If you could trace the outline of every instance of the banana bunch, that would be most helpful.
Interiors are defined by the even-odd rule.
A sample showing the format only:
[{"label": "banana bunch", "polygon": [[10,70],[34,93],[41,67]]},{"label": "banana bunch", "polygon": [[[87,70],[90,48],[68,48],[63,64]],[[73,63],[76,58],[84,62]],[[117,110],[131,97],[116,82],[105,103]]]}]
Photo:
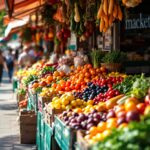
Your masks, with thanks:
[{"label": "banana bunch", "polygon": [[108,29],[112,24],[115,19],[117,19],[121,21],[123,17],[123,15],[121,9],[119,5],[118,0],[102,0],[97,14],[97,19],[100,19],[100,24],[99,28],[100,32],[106,32]]}]

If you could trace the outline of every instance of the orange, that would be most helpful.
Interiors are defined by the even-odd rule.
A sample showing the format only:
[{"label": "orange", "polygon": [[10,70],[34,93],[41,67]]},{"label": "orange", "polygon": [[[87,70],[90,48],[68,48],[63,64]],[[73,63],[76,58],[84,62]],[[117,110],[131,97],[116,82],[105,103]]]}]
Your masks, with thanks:
[{"label": "orange", "polygon": [[36,88],[39,87],[39,83],[35,82],[34,84],[33,82],[32,88]]},{"label": "orange", "polygon": [[53,79],[53,76],[49,76],[45,79],[48,80],[50,83]]},{"label": "orange", "polygon": [[81,66],[78,66],[77,69],[79,72],[81,70]]},{"label": "orange", "polygon": [[56,90],[57,91],[61,91],[62,89],[60,85],[57,85]]},{"label": "orange", "polygon": [[85,75],[85,77],[89,78],[91,76],[90,73],[86,72]]},{"label": "orange", "polygon": [[56,88],[57,86],[56,82],[55,84],[54,82],[52,85],[53,88]]},{"label": "orange", "polygon": [[96,73],[100,73],[100,68],[97,68],[96,71]]},{"label": "orange", "polygon": [[104,67],[100,67],[100,71],[103,72],[107,71],[106,70],[106,68]]},{"label": "orange", "polygon": [[59,72],[57,71],[56,70],[53,74],[53,76],[57,77],[58,75],[59,77]]},{"label": "orange", "polygon": [[102,132],[105,130],[106,130],[106,124],[107,126],[106,122],[100,122],[98,125],[99,130]]},{"label": "orange", "polygon": [[61,77],[65,76],[65,73],[62,71],[60,71],[59,74]]},{"label": "orange", "polygon": [[96,73],[95,69],[90,69],[90,73],[91,75],[95,75]]},{"label": "orange", "polygon": [[122,128],[120,129],[127,127],[128,124],[127,123],[124,123],[120,124],[118,128]]},{"label": "orange", "polygon": [[59,84],[64,84],[65,82],[65,80],[61,80],[60,79]]},{"label": "orange", "polygon": [[125,110],[126,112],[131,111],[137,110],[136,104],[133,102],[131,101],[125,104]]},{"label": "orange", "polygon": [[97,127],[93,126],[92,126],[89,131],[90,133],[90,135],[94,136],[95,135],[99,132]]},{"label": "orange", "polygon": [[125,102],[125,104],[129,103],[130,102],[134,102],[132,103],[138,104],[139,103],[138,99],[134,97],[132,97],[128,98]]},{"label": "orange", "polygon": [[93,67],[92,66],[91,64],[87,64],[87,67],[88,69]]}]

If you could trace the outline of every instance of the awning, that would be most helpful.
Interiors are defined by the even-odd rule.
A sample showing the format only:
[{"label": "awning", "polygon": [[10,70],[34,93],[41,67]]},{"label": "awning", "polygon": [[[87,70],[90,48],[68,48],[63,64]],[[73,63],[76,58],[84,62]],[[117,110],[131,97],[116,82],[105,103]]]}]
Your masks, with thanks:
[{"label": "awning", "polygon": [[16,4],[16,0],[15,1],[14,9],[11,20],[9,17],[10,16],[5,16],[4,19],[4,24],[6,25],[11,21],[17,18],[18,19],[24,18],[23,17],[28,15],[34,12],[46,2],[43,0],[22,0],[21,2],[17,3]]},{"label": "awning", "polygon": [[10,22],[7,27],[5,31],[5,37],[7,37],[11,31],[16,29],[17,28],[18,28],[27,24],[29,20],[29,16],[27,16],[25,17],[20,20],[15,20]]},{"label": "awning", "polygon": [[[6,8],[5,4],[5,0],[0,0],[0,10],[2,10]],[[15,5],[16,4],[22,2],[20,1],[25,1],[23,0],[14,0]]]}]

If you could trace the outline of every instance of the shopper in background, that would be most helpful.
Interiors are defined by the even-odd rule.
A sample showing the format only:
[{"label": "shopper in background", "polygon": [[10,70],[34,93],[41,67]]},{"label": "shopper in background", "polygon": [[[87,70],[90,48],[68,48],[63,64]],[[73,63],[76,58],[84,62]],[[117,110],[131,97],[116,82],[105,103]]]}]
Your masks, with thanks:
[{"label": "shopper in background", "polygon": [[35,54],[34,52],[35,57],[35,61],[37,61],[41,59],[42,59],[44,52],[44,50],[42,46],[37,45],[36,47],[35,45]]},{"label": "shopper in background", "polygon": [[29,55],[29,47],[28,46],[24,46],[23,51],[19,56],[18,60],[18,64],[20,68],[27,67],[29,67],[33,62],[34,61],[31,55]]},{"label": "shopper in background", "polygon": [[2,50],[0,50],[0,84],[1,86],[3,72],[3,68],[5,68],[6,72],[7,70],[8,72],[5,60],[2,53]]},{"label": "shopper in background", "polygon": [[14,55],[12,54],[12,50],[13,49],[9,48],[8,56],[7,54],[5,58],[6,62],[6,63],[8,70],[9,82],[11,83],[12,82],[12,78],[14,70]]}]

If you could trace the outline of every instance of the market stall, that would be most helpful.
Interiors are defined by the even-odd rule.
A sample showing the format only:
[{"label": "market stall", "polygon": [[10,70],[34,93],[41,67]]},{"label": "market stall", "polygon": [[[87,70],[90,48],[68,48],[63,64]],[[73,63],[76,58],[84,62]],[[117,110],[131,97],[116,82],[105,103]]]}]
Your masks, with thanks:
[{"label": "market stall", "polygon": [[[117,32],[119,29],[117,28],[118,24],[124,17],[122,7],[127,9],[138,6],[143,1],[137,0],[124,0],[120,1],[116,0],[104,0],[100,1],[94,0],[88,0],[82,1],[78,0],[68,1],[70,0],[60,1],[49,0],[39,4],[34,11],[30,13],[29,23],[18,33],[24,45],[33,42],[37,45],[45,48],[43,54],[33,63],[25,67],[18,70],[15,75],[14,82],[14,90],[17,94],[18,107],[20,112],[20,127],[22,143],[36,143],[38,150],[75,150],[73,149],[82,150],[112,150],[110,149],[118,150],[122,149],[126,150],[133,149],[138,150],[143,149],[148,150],[150,143],[148,139],[149,134],[150,94],[150,78],[141,73],[131,75],[126,73],[125,66],[127,59],[127,54],[121,51],[117,50],[119,42]],[[24,140],[29,132],[33,136],[28,136],[28,141]]]}]

